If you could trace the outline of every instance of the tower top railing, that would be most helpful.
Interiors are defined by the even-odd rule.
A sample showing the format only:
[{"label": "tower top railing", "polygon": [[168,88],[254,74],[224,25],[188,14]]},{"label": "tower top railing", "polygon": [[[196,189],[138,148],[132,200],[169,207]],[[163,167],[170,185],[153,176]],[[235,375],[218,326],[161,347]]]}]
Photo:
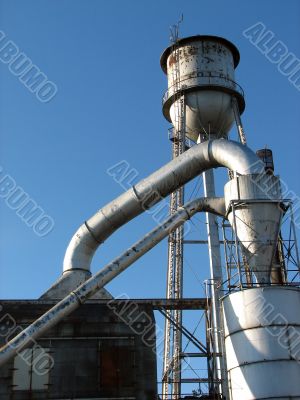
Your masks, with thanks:
[{"label": "tower top railing", "polygon": [[[213,74],[210,72],[201,71],[197,71],[193,75],[189,75],[189,77],[182,80],[180,80],[180,90],[192,90],[198,87],[206,87],[210,86],[213,88],[219,89],[223,87],[225,90],[236,91],[244,99],[244,92],[242,88],[239,84],[227,77],[222,73],[217,74]],[[162,99],[163,106],[167,100],[174,95],[174,90],[175,84],[171,85],[164,93]],[[197,77],[197,83],[192,85],[188,85],[188,81],[196,79]],[[203,78],[203,82],[201,82],[201,78]]]}]

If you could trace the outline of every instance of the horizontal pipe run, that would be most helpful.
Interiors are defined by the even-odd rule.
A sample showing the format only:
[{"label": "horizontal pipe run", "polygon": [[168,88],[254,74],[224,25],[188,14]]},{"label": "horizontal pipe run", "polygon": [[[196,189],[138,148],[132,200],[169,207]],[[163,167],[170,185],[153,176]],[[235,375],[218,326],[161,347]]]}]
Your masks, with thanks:
[{"label": "horizontal pipe run", "polygon": [[181,208],[174,214],[168,218],[160,225],[147,234],[130,248],[114,260],[72,292],[43,315],[30,325],[0,349],[0,366],[7,362],[16,354],[32,344],[34,340],[41,336],[45,332],[71,313],[108,283],[151,249],[163,239],[168,236],[170,232],[174,230],[188,220],[196,213],[200,211],[208,211],[213,212],[219,215],[221,209],[225,210],[224,198],[215,198],[213,199],[205,198],[191,201]]},{"label": "horizontal pipe run", "polygon": [[[149,298],[145,299],[129,298],[122,298],[106,299],[90,299],[84,304],[95,305],[102,305],[104,306],[110,304],[120,305],[120,306],[126,302],[130,304],[135,304],[143,306],[150,306],[154,310],[162,309],[171,310],[179,309],[184,310],[207,310],[210,303],[210,300],[205,297],[201,298],[198,297],[194,298],[169,299],[165,298]],[[4,308],[9,307],[15,305],[25,305],[29,306],[34,305],[46,305],[50,307],[55,305],[58,302],[54,300],[1,300],[1,304]]]}]

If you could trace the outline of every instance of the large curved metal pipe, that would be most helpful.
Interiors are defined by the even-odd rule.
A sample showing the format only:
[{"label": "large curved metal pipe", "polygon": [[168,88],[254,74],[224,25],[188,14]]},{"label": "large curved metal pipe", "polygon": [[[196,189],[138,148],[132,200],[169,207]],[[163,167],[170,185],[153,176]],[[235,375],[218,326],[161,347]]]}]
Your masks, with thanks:
[{"label": "large curved metal pipe", "polygon": [[63,267],[64,273],[74,270],[89,271],[93,256],[99,245],[116,230],[129,221],[201,173],[212,168],[223,166],[241,175],[263,172],[263,163],[251,149],[236,142],[220,139],[197,144],[146,178],[101,209],[78,229],[71,240],[65,255]]},{"label": "large curved metal pipe", "polygon": [[176,213],[169,217],[160,225],[154,229],[122,254],[72,292],[10,341],[0,349],[0,366],[7,362],[16,354],[31,344],[47,330],[71,313],[113,279],[146,253],[179,226],[189,219],[196,213],[200,211],[211,212],[224,217],[225,211],[225,202],[223,198],[202,198],[191,201],[179,209]]}]

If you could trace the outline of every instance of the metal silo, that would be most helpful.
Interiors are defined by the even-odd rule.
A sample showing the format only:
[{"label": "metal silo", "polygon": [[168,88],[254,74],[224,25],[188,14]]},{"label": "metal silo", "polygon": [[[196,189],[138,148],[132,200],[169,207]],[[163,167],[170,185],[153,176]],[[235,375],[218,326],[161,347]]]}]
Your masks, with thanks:
[{"label": "metal silo", "polygon": [[300,371],[300,292],[298,288],[279,286],[273,287],[269,286],[261,288],[253,288],[237,292],[225,297],[223,301],[225,327],[225,345],[229,385],[230,400],[277,399],[300,399],[300,385],[299,381]]}]

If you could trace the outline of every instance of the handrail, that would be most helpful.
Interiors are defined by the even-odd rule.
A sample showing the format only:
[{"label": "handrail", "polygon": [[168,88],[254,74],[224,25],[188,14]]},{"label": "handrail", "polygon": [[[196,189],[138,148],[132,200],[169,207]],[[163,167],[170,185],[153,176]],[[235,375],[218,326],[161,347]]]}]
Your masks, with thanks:
[{"label": "handrail", "polygon": [[[209,79],[208,82],[203,83],[199,82],[197,84],[189,86],[183,84],[181,87],[182,90],[191,89],[203,86],[207,86],[207,85],[219,87],[222,85],[211,82],[210,78],[216,79],[220,79],[227,83],[224,87],[235,90],[244,98],[244,92],[241,86],[237,83],[229,78],[228,78],[221,73],[218,75],[214,75],[209,72],[208,73],[201,71],[196,71],[196,75],[180,80],[179,84],[197,78],[202,78]],[[162,99],[162,105],[174,94],[174,86],[178,84],[178,82],[169,87],[164,93]],[[230,82],[231,86],[228,85]]]}]

